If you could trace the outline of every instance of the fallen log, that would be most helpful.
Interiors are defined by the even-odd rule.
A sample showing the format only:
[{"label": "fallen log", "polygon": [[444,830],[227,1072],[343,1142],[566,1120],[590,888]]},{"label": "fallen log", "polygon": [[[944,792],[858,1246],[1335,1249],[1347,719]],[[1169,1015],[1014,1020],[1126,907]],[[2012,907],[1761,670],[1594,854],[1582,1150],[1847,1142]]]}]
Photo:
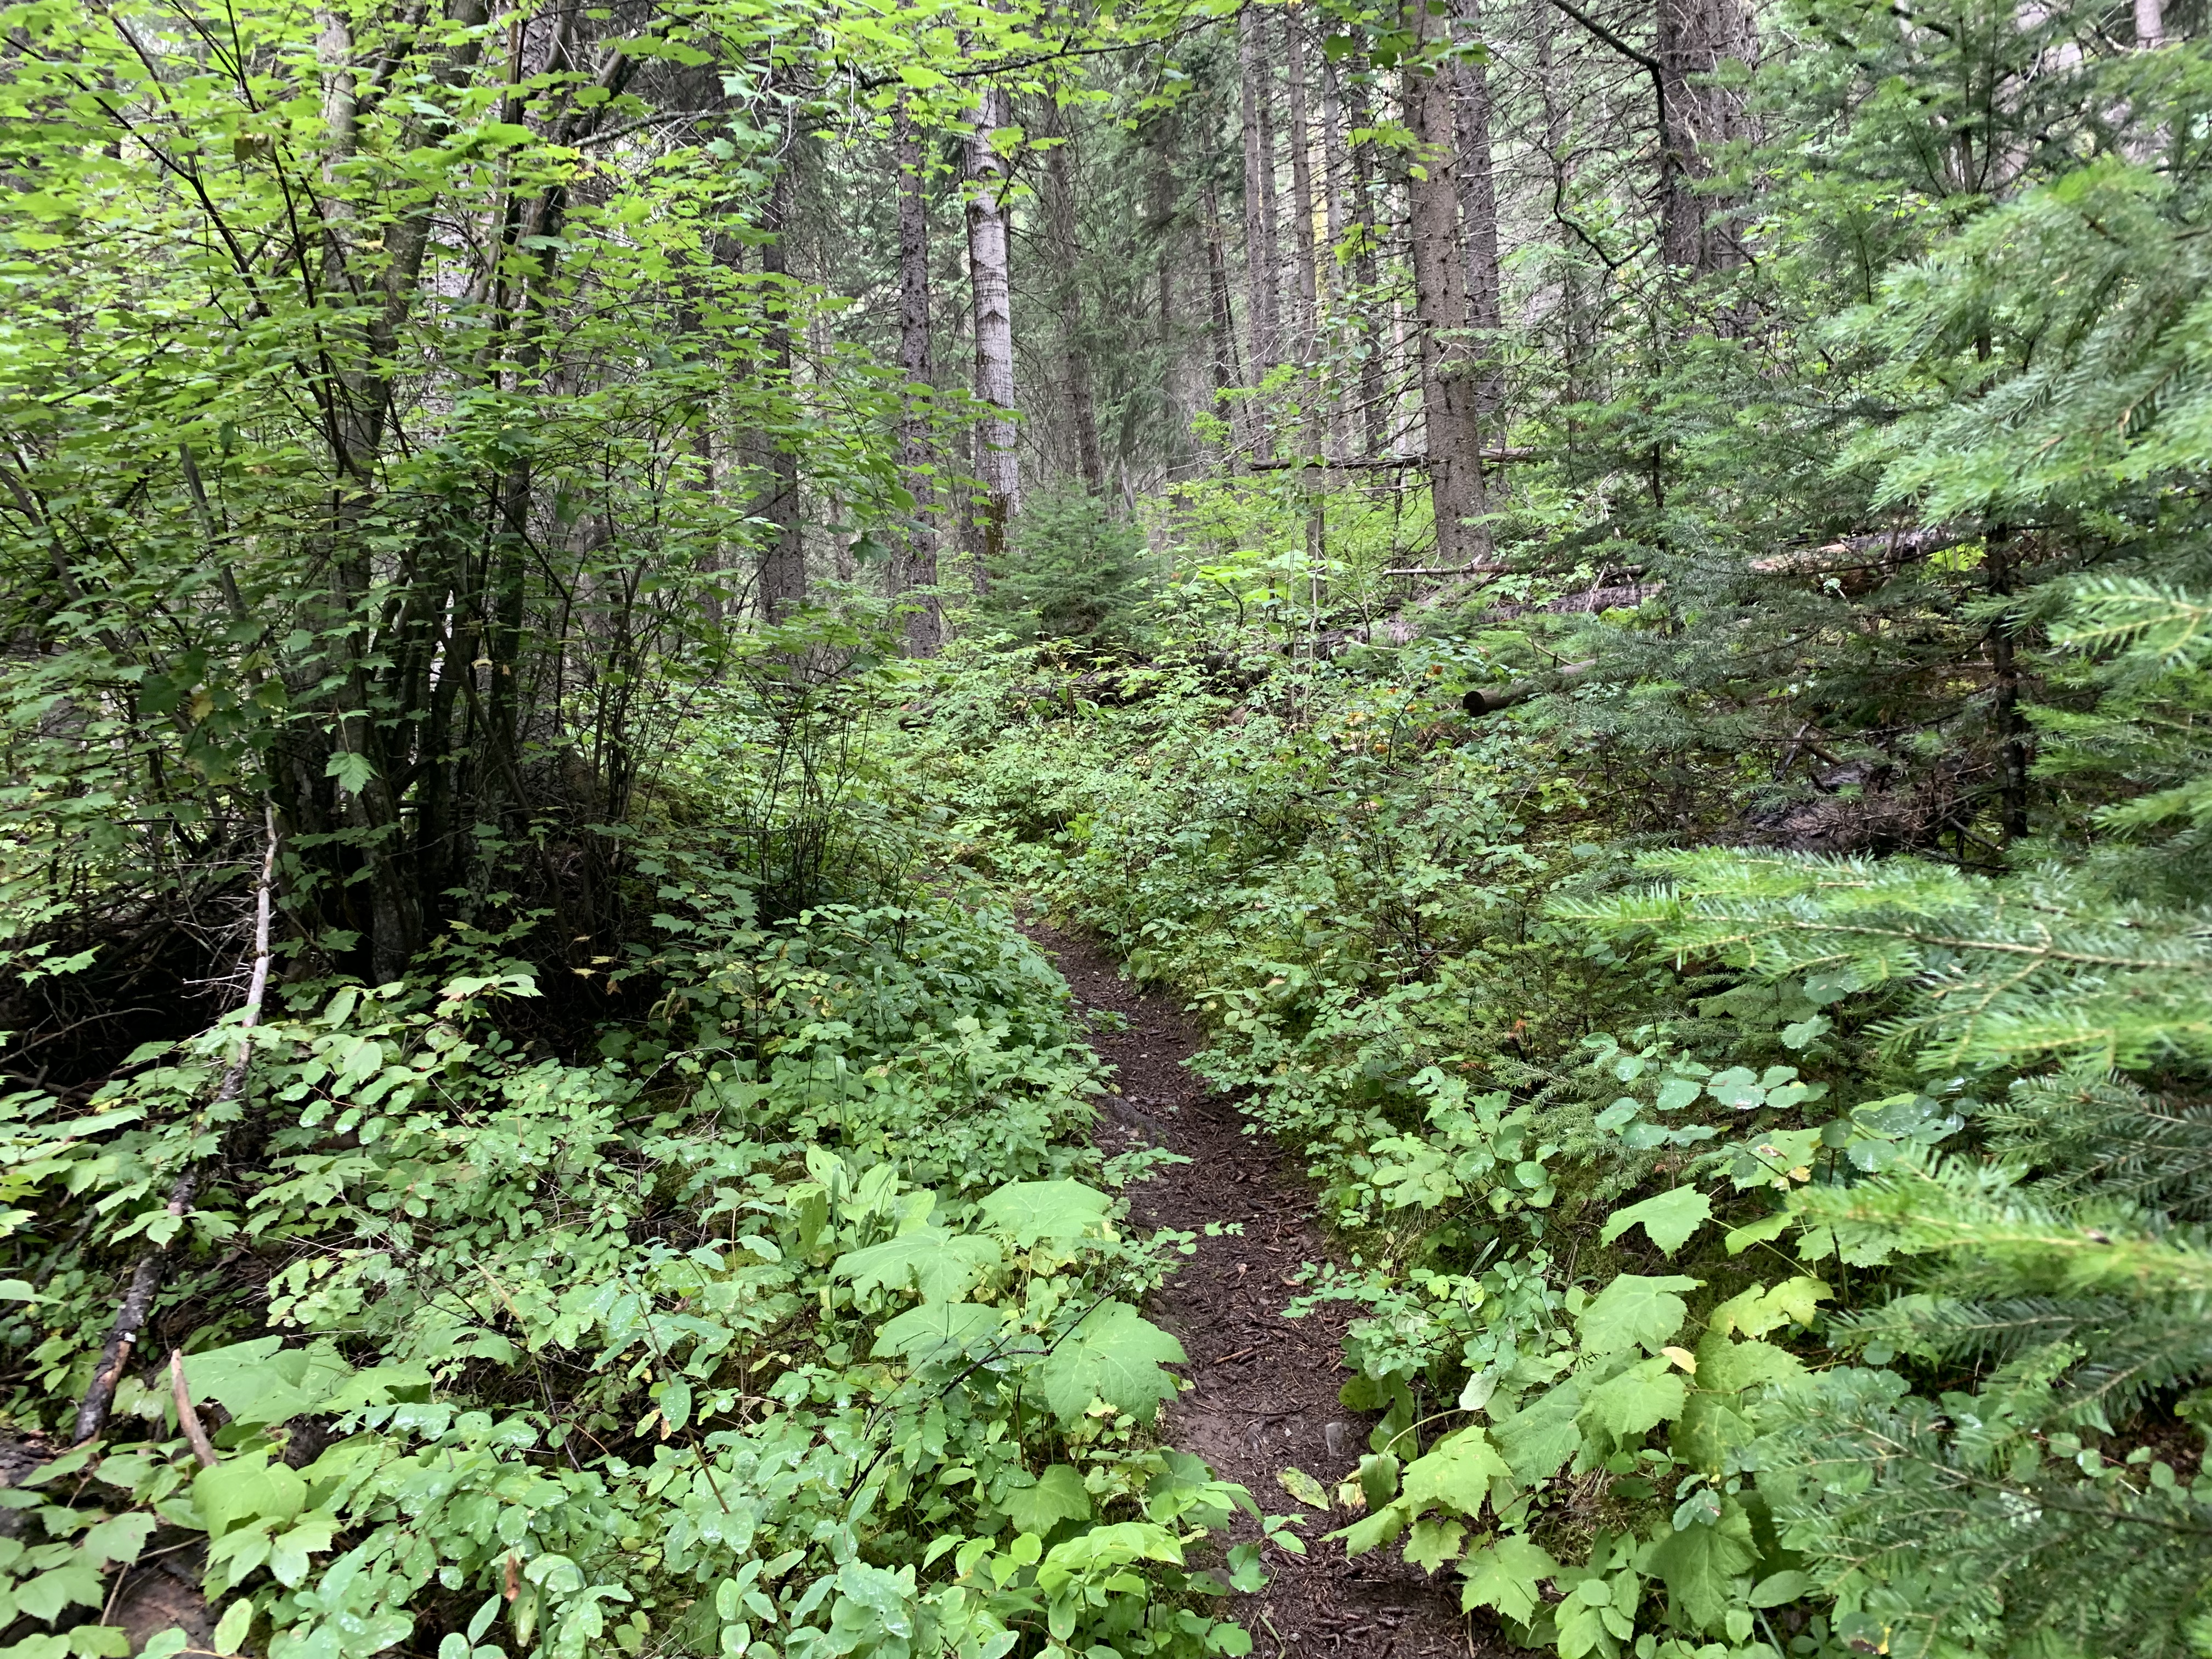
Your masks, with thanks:
[{"label": "fallen log", "polygon": [[1543,694],[1563,689],[1595,667],[1595,659],[1561,665],[1543,674],[1498,686],[1475,688],[1466,692],[1462,699],[1463,710],[1469,715],[1479,716],[1497,712]]}]

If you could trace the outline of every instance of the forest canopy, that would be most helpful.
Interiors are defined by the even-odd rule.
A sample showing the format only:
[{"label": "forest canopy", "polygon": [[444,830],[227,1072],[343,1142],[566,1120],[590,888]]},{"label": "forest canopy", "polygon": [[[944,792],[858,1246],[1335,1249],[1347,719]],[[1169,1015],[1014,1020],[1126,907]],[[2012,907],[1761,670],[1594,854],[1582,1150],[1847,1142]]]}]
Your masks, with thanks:
[{"label": "forest canopy", "polygon": [[[0,0],[0,1659],[202,1656],[968,1659],[1324,1651],[1266,1616],[1269,1574],[1389,1551],[1393,1584],[1471,1650],[1662,1659],[2212,1654],[2212,60],[2198,0],[1311,0],[789,1]],[[1186,1158],[1093,1133],[1121,1087],[1036,927],[1091,937],[1206,1030],[1193,1069],[1304,1175],[1285,1199],[1325,1231],[1287,1310],[1342,1333],[1334,1466],[1232,1480],[1178,1437],[1198,1346],[1158,1298],[1206,1237],[1135,1218]]]}]

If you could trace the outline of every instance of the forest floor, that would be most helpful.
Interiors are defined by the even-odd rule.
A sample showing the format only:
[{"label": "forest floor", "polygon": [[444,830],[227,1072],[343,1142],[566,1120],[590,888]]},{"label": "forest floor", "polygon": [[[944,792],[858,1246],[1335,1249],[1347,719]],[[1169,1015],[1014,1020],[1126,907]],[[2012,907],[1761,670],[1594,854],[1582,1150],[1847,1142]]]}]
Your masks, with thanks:
[{"label": "forest floor", "polygon": [[[1332,1489],[1357,1468],[1373,1419],[1341,1406],[1337,1393],[1352,1375],[1340,1360],[1345,1313],[1324,1309],[1296,1322],[1281,1316],[1299,1266],[1326,1258],[1310,1185],[1269,1140],[1249,1134],[1233,1099],[1210,1091],[1183,1063],[1206,1045],[1202,1032],[1167,998],[1142,993],[1121,978],[1110,956],[1093,941],[1031,923],[1029,935],[1057,962],[1085,1015],[1105,1011],[1127,1021],[1086,1019],[1091,1046],[1116,1072],[1121,1095],[1107,1097],[1096,1133],[1109,1153],[1153,1145],[1183,1156],[1131,1190],[1133,1219],[1146,1226],[1198,1233],[1196,1249],[1148,1310],[1182,1342],[1194,1384],[1163,1413],[1162,1431],[1178,1449],[1202,1456],[1218,1475],[1243,1484],[1269,1512],[1304,1512],[1310,1552],[1303,1559],[1273,1549],[1266,1553],[1271,1583],[1239,1610],[1262,1659],[1425,1659],[1512,1651],[1461,1613],[1452,1577],[1432,1580],[1388,1548],[1353,1559],[1319,1536],[1353,1518],[1342,1511],[1321,1516],[1288,1497],[1276,1475],[1296,1466]],[[1242,1232],[1205,1237],[1206,1224],[1242,1222]],[[1259,1533],[1240,1517],[1240,1538]]]}]

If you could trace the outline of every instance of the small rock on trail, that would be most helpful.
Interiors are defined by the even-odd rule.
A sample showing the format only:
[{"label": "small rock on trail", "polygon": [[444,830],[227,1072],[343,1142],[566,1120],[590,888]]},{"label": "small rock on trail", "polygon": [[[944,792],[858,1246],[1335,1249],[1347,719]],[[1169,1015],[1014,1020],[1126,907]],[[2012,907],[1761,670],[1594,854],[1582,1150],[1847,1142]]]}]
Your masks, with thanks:
[{"label": "small rock on trail", "polygon": [[[1323,1260],[1326,1250],[1307,1185],[1269,1140],[1249,1135],[1233,1101],[1211,1092],[1182,1063],[1204,1046],[1202,1032],[1166,998],[1139,993],[1121,977],[1110,957],[1093,941],[1032,923],[1025,931],[1060,966],[1082,1007],[1121,1014],[1127,1029],[1092,1030],[1091,1044],[1116,1071],[1121,1096],[1107,1097],[1096,1133],[1109,1152],[1158,1145],[1193,1160],[1164,1168],[1129,1194],[1138,1224],[1200,1232],[1196,1251],[1156,1297],[1151,1312],[1182,1342],[1194,1387],[1165,1408],[1161,1431],[1177,1447],[1203,1457],[1219,1475],[1244,1484],[1268,1512],[1306,1515],[1307,1557],[1267,1550],[1269,1587],[1237,1606],[1262,1659],[1437,1659],[1513,1652],[1458,1612],[1455,1577],[1448,1571],[1431,1580],[1389,1547],[1349,1560],[1340,1544],[1319,1539],[1353,1518],[1340,1511],[1323,1516],[1291,1498],[1277,1481],[1278,1471],[1294,1465],[1331,1488],[1355,1469],[1372,1421],[1342,1407],[1337,1391],[1352,1376],[1340,1358],[1345,1312],[1330,1308],[1291,1322],[1280,1311],[1300,1291],[1286,1282],[1303,1263]],[[1243,1223],[1242,1236],[1202,1237],[1211,1222]],[[1240,1516],[1240,1536],[1257,1536],[1257,1528]]]}]

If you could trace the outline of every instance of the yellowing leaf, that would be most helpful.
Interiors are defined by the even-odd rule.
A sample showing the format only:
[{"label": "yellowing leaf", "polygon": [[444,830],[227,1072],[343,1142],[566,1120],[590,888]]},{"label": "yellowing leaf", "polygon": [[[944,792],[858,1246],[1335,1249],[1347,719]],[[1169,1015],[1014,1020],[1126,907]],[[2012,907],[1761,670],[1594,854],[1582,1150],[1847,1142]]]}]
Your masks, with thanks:
[{"label": "yellowing leaf", "polygon": [[1471,1516],[1480,1512],[1493,1479],[1510,1477],[1512,1472],[1481,1427],[1468,1427],[1458,1431],[1406,1467],[1402,1478],[1401,1498],[1416,1513],[1437,1503]]}]

